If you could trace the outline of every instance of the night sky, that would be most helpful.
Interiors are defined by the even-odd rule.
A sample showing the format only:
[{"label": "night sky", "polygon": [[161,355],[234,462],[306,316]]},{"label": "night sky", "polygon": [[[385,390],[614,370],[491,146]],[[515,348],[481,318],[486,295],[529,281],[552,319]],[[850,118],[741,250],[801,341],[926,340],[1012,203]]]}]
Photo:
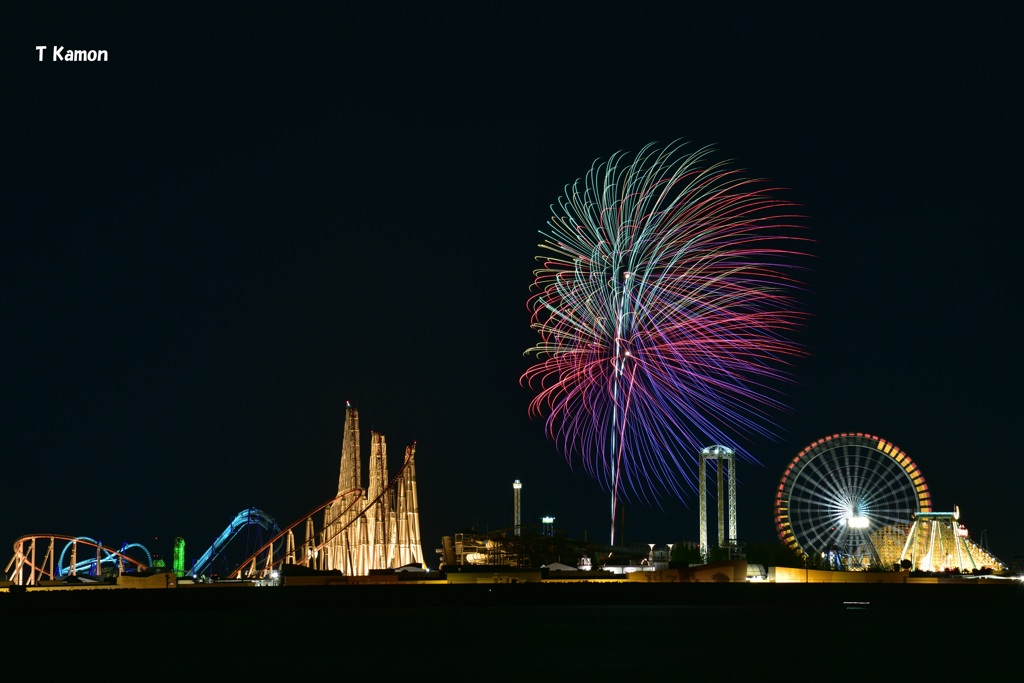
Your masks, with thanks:
[{"label": "night sky", "polygon": [[[774,542],[772,492],[792,457],[815,440],[839,432],[866,432],[893,442],[921,467],[938,512],[958,507],[971,535],[1006,563],[1024,552],[1018,502],[1024,476],[1020,455],[1020,199],[1022,144],[1021,10],[991,3],[950,9],[808,3],[590,2],[352,3],[246,7],[231,11],[89,6],[5,16],[1,319],[4,333],[0,423],[0,544],[34,532],[90,536],[112,546],[135,541],[169,557],[174,536],[185,538],[188,557],[199,556],[239,511],[256,506],[287,526],[336,494],[346,401],[358,408],[367,452],[370,429],[385,434],[393,472],[407,444],[415,443],[423,550],[433,568],[441,537],[471,527],[488,532],[513,525],[513,480],[521,479],[523,524],[551,515],[570,537],[607,542],[609,496],[581,471],[573,472],[526,409],[532,394],[518,383],[535,340],[525,302],[551,206],[600,157],[679,139],[717,147],[717,156],[783,187],[802,208],[814,255],[806,296],[809,324],[796,338],[810,353],[796,363],[777,439],[751,444],[761,464],[739,464],[738,536],[749,543]],[[655,508],[627,505],[621,541],[667,543],[699,538],[696,495]],[[108,50],[108,63],[51,62],[54,47]]]}]

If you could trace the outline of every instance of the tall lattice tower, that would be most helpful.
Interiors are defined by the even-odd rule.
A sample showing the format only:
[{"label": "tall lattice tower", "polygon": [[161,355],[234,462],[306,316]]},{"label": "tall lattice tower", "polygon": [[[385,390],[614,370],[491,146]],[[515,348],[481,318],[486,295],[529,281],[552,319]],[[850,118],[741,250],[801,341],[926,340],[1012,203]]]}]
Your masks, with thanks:
[{"label": "tall lattice tower", "polygon": [[358,411],[347,403],[337,498],[324,509],[323,556],[317,564],[324,569],[335,570],[351,576],[368,574],[371,570],[397,568],[413,563],[424,567],[419,525],[418,500],[415,476],[415,444],[406,448],[402,469],[396,477],[389,479],[387,467],[387,450],[385,436],[376,432],[371,432],[368,488],[361,486],[360,439]]},{"label": "tall lattice tower", "polygon": [[522,483],[518,479],[513,482],[514,500],[514,535],[518,537],[521,536],[521,493]]},{"label": "tall lattice tower", "polygon": [[[700,455],[699,468],[700,540],[700,551],[705,562],[709,560],[709,550],[707,534],[707,520],[706,491],[707,479],[706,464],[708,460],[717,460],[717,509],[718,541],[719,547],[729,547],[737,542],[735,476],[735,454],[730,448],[719,445],[704,448]],[[723,490],[723,473],[728,472],[728,518],[729,536],[725,537],[725,507],[726,497]]]}]

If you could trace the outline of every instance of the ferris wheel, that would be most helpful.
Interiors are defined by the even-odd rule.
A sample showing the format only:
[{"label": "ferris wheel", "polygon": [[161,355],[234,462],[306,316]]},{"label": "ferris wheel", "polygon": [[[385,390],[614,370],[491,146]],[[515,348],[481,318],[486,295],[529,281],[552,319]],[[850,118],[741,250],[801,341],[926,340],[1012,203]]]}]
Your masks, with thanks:
[{"label": "ferris wheel", "polygon": [[892,443],[878,437],[861,433],[840,433],[817,440],[802,450],[787,467],[777,488],[774,506],[776,530],[783,543],[807,558],[820,556],[834,569],[861,569],[891,561],[893,552],[883,546],[895,539],[903,538],[916,513],[931,511],[931,499],[927,485],[918,468],[906,454]]}]

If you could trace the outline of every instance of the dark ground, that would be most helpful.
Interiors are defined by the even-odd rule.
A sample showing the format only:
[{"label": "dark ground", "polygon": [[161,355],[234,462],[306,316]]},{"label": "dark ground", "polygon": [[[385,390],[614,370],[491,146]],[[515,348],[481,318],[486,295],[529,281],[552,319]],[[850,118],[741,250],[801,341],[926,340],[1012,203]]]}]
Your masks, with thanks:
[{"label": "dark ground", "polygon": [[686,677],[686,672],[752,676],[765,680],[817,678],[909,680],[926,673],[946,678],[955,674],[1016,676],[1024,590],[1016,581],[981,585],[823,584],[631,584],[591,585],[491,584],[444,586],[360,586],[88,591],[0,594],[0,620],[15,631],[6,641],[14,655],[23,651],[15,644],[54,643],[70,662],[135,663],[151,673],[181,666],[187,679],[199,672],[246,676],[282,673],[285,677],[375,675],[387,681],[436,671],[443,679],[539,680],[552,675],[578,675],[592,681],[610,675]]}]

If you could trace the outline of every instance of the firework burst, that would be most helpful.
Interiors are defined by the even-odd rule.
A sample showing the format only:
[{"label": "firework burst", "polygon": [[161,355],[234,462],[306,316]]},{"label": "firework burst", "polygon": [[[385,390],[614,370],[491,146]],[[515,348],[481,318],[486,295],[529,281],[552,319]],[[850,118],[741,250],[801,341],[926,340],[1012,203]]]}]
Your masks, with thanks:
[{"label": "firework burst", "polygon": [[711,159],[712,147],[690,150],[678,141],[662,149],[651,143],[632,158],[621,152],[594,163],[585,177],[566,187],[539,245],[542,251],[528,302],[532,326],[541,340],[525,352],[536,359],[520,381],[536,393],[529,406],[531,416],[545,417],[545,428],[572,468],[578,463],[612,495],[612,543],[618,499],[660,504],[666,495],[683,499],[697,489],[698,453],[710,443],[731,447],[740,459],[758,462],[737,443],[737,437],[777,436],[770,414],[785,409],[778,389],[791,379],[789,364],[803,349],[788,337],[802,326],[805,316],[797,302],[801,283],[791,275],[805,255],[793,203],[772,197],[776,189]]}]

